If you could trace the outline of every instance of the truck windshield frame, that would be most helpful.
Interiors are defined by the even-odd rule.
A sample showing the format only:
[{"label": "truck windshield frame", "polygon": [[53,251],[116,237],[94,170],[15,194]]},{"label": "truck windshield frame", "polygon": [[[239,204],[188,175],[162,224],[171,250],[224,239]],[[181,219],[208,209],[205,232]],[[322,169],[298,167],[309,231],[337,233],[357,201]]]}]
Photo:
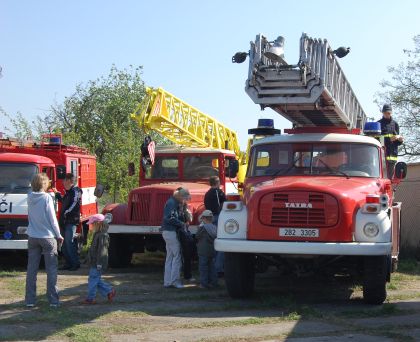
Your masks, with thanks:
[{"label": "truck windshield frame", "polygon": [[261,144],[252,148],[247,175],[248,177],[287,176],[324,176],[357,177],[376,178],[380,177],[380,152],[378,147],[374,145],[361,143],[319,142],[314,142],[310,143],[281,143]]},{"label": "truck windshield frame", "polygon": [[31,190],[31,180],[39,171],[37,164],[23,163],[14,163],[0,162],[0,193],[17,194],[28,194]]},{"label": "truck windshield frame", "polygon": [[219,163],[219,156],[214,154],[186,154],[181,156],[171,155],[159,155],[155,157],[155,162],[153,166],[148,165],[144,173],[144,179],[149,180],[204,180],[208,179],[212,176],[219,176],[220,172],[218,167]]}]

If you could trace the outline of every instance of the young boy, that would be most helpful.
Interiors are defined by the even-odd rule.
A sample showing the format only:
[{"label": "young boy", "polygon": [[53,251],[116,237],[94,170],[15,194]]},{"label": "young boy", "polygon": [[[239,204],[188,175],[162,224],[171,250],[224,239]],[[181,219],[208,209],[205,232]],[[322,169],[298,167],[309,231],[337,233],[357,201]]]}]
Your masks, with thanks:
[{"label": "young boy", "polygon": [[213,218],[213,213],[209,210],[205,210],[200,217],[201,223],[196,233],[197,245],[197,250],[199,258],[200,286],[202,288],[217,287],[217,275],[215,267],[215,256],[214,241],[216,237],[216,228],[214,224],[212,224]]},{"label": "young boy", "polygon": [[95,304],[96,292],[98,288],[101,295],[108,298],[111,303],[116,294],[115,289],[108,283],[101,279],[102,271],[107,269],[108,263],[108,249],[109,245],[108,224],[105,220],[105,216],[101,214],[95,214],[89,218],[88,223],[92,225],[92,230],[94,234],[92,239],[92,243],[89,249],[87,258],[89,267],[88,290],[88,296],[83,302],[83,304]]}]

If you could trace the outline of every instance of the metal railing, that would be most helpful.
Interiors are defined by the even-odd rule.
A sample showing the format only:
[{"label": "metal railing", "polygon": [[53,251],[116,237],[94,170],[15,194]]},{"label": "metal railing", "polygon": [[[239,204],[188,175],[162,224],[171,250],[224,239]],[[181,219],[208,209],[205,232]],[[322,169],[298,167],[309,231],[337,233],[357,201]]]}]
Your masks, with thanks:
[{"label": "metal railing", "polygon": [[257,35],[255,42],[251,42],[248,78],[246,85],[246,91],[255,103],[260,104],[263,108],[270,107],[291,121],[298,126],[311,126],[324,125],[341,126],[349,128],[361,128],[366,120],[366,115],[337,60],[327,40],[315,39],[309,37],[304,33],[300,39],[300,57],[297,65],[289,64],[283,60],[279,62],[266,57],[265,53],[273,47],[273,42],[268,41],[262,34]]}]

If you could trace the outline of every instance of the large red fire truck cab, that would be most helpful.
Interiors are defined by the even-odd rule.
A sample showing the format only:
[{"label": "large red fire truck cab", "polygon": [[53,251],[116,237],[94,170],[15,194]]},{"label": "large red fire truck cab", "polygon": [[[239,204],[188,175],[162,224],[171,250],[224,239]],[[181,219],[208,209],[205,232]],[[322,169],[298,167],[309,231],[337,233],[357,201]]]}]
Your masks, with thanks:
[{"label": "large red fire truck cab", "polygon": [[110,264],[114,267],[120,267],[128,265],[134,252],[155,251],[159,249],[164,251],[164,243],[159,230],[162,222],[164,205],[169,198],[177,188],[183,187],[189,190],[191,197],[188,206],[193,216],[193,221],[190,226],[190,231],[194,233],[198,224],[198,217],[204,209],[204,196],[209,188],[209,177],[218,176],[221,182],[221,188],[228,193],[237,193],[238,184],[234,165],[238,165],[236,157],[232,151],[209,148],[187,148],[173,145],[171,146],[157,146],[154,165],[147,165],[145,169],[140,169],[140,187],[132,190],[129,195],[128,204],[111,204],[106,206],[103,212],[112,214],[112,221],[108,231],[111,237],[110,248]]},{"label": "large red fire truck cab", "polygon": [[[60,192],[65,193],[62,181],[67,171],[73,173],[76,177],[76,185],[83,190],[81,210],[82,222],[86,220],[89,216],[97,213],[97,206],[95,194],[96,178],[96,158],[85,149],[74,146],[61,145],[61,136],[48,136],[49,141],[40,143],[24,142],[12,139],[0,139],[0,250],[27,250],[27,228],[28,224],[27,213],[27,195],[31,188],[30,184],[34,175],[42,172],[47,174],[51,181],[51,187],[57,188]],[[83,233],[80,225],[78,233]],[[57,212],[60,207],[57,203]]]},{"label": "large red fire truck cab", "polygon": [[252,147],[244,189],[244,201],[226,202],[219,218],[218,233],[215,245],[217,250],[225,252],[225,273],[228,292],[233,297],[247,297],[253,292],[255,269],[262,270],[273,264],[285,272],[294,272],[299,275],[315,272],[321,269],[330,269],[335,273],[347,270],[364,273],[363,298],[370,303],[382,303],[386,297],[386,283],[398,258],[401,203],[393,203],[393,184],[405,176],[403,163],[397,165],[394,180],[387,179],[384,149],[376,139],[362,135],[326,133],[278,135],[257,140]]}]

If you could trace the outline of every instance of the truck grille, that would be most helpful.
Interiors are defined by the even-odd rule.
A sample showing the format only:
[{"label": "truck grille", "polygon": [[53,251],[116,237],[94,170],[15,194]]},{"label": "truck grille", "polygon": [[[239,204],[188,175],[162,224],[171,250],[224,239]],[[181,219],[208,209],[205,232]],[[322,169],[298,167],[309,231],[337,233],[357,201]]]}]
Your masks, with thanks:
[{"label": "truck grille", "polygon": [[131,221],[135,221],[143,224],[149,220],[150,213],[151,195],[150,193],[133,193],[131,200],[131,213],[130,217]]},{"label": "truck grille", "polygon": [[163,214],[163,210],[166,202],[171,195],[171,193],[148,193],[139,192],[135,193],[132,193],[131,197],[130,206],[131,204],[130,213],[130,224],[138,224],[152,226],[157,226],[161,225]]},{"label": "truck grille", "polygon": [[334,197],[330,195],[321,193],[308,193],[296,191],[296,192],[266,194],[261,200],[260,205],[260,221],[264,224],[272,226],[276,226],[285,227],[289,226],[298,227],[328,227],[336,224],[338,220],[338,203]]}]

